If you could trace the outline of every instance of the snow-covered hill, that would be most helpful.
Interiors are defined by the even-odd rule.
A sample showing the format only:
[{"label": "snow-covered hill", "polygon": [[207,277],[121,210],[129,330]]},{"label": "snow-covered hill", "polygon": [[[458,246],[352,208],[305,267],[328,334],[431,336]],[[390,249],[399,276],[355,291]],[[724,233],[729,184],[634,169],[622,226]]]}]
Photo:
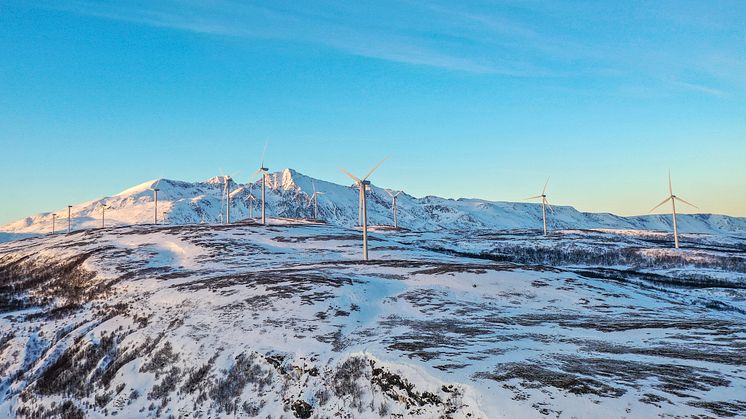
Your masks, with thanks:
[{"label": "snow-covered hill", "polygon": [[746,415],[743,341],[746,319],[746,240],[721,236],[683,235],[687,252],[675,252],[654,233],[562,231],[545,238],[533,230],[465,235],[454,232],[379,232],[371,234],[371,262],[360,262],[360,233],[353,229],[300,223],[264,227],[256,224],[230,225],[137,226],[87,230],[0,243],[0,417],[124,417],[231,417],[368,418],[387,417],[516,418],[575,417],[730,417]]},{"label": "snow-covered hill", "polygon": [[[154,217],[153,186],[157,185],[160,190],[158,197],[158,217],[160,221],[170,225],[223,222],[225,215],[223,199],[224,178],[217,177],[201,182],[193,183],[164,179],[147,182],[112,196],[75,205],[71,209],[73,230],[100,227],[102,206],[106,204],[106,225],[127,225],[152,223]],[[420,231],[457,230],[480,230],[541,228],[541,206],[533,203],[495,202],[477,199],[448,199],[432,196],[417,198],[402,192],[398,200],[398,218],[400,227]],[[291,169],[267,174],[267,211],[269,217],[284,218],[313,218],[313,207],[308,198],[313,192],[313,185],[324,194],[318,198],[319,218],[331,224],[348,227],[358,224],[358,190],[349,185],[340,185],[312,178]],[[623,217],[605,213],[585,213],[568,206],[557,206],[554,213],[549,213],[549,225],[551,229],[600,228],[671,231],[670,214]],[[746,233],[746,219],[712,214],[680,215],[679,224],[681,232],[716,233]],[[42,234],[52,230],[52,213],[42,213],[0,227],[0,232],[7,233],[1,239],[20,238],[19,233]],[[387,225],[392,223],[391,199],[383,189],[374,185],[368,195],[369,223],[373,225]],[[245,184],[233,184],[231,190],[231,219],[235,221],[249,218],[248,197],[250,191],[259,199],[260,193],[260,182]],[[56,231],[67,230],[67,208],[57,211]],[[253,212],[255,219],[260,213],[259,200],[256,200]]]}]

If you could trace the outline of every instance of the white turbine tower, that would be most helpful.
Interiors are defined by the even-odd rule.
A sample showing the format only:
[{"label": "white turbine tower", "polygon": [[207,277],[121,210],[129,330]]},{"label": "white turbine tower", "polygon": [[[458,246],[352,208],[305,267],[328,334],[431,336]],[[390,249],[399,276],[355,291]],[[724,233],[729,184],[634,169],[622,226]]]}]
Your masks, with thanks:
[{"label": "white turbine tower", "polygon": [[231,175],[225,175],[221,168],[220,174],[223,184],[223,188],[221,194],[221,208],[219,218],[221,224],[224,220],[226,225],[231,223],[231,184],[233,181],[233,177],[237,175],[238,172]]},{"label": "white turbine tower", "polygon": [[672,209],[673,225],[674,234],[675,248],[678,249],[679,247],[678,229],[677,225],[676,202],[677,200],[693,207],[699,209],[699,208],[683,199],[673,194],[672,187],[671,175],[669,169],[669,196],[656,206],[649,211],[651,213],[666,203],[670,200],[672,205]]},{"label": "white turbine tower", "polygon": [[104,228],[105,226],[105,211],[107,208],[107,207],[104,203],[101,207],[102,213],[101,223],[102,223],[101,227]]},{"label": "white turbine tower", "polygon": [[[230,217],[231,213],[231,204],[230,200],[231,184],[232,180],[231,176],[223,176],[223,184],[224,182],[223,194],[225,201],[226,208],[225,223],[230,225],[231,221]],[[222,198],[221,201],[222,203]]]},{"label": "white turbine tower", "polygon": [[553,214],[555,212],[547,200],[546,191],[549,180],[549,177],[546,182],[542,191],[541,195],[539,195],[527,198],[525,199],[541,199],[542,208],[543,222],[544,235],[547,235],[547,226],[546,211],[546,207],[549,207]]},{"label": "white turbine tower", "polygon": [[55,234],[55,224],[57,215],[56,214],[52,214],[52,234]]},{"label": "white turbine tower", "polygon": [[247,205],[249,209],[249,220],[253,219],[253,204],[256,199],[251,191],[249,191],[249,194],[246,199],[247,201]]},{"label": "white turbine tower", "polygon": [[266,176],[268,172],[268,168],[264,164],[264,160],[266,153],[268,143],[266,143],[262,155],[260,168],[253,175],[261,174],[262,182],[261,194],[262,200],[261,210],[262,216],[261,220],[262,224],[266,225],[266,217],[265,213],[266,201]]},{"label": "white turbine tower", "polygon": [[158,193],[160,189],[158,189],[158,186],[161,180],[162,179],[159,179],[152,188],[149,188],[153,191],[154,195],[154,224],[158,225],[158,213],[157,209],[158,199]]},{"label": "white turbine tower", "polygon": [[359,189],[361,206],[363,237],[363,258],[366,262],[368,259],[367,228],[367,205],[365,192],[370,183],[367,179],[375,172],[388,157],[379,162],[362,180],[356,177],[341,167],[339,169],[354,180]]},{"label": "white turbine tower", "polygon": [[397,219],[397,199],[401,191],[397,192],[398,193],[393,193],[387,189],[384,189],[387,193],[392,199],[393,222],[394,229],[398,228]]},{"label": "white turbine tower", "polygon": [[318,220],[318,196],[320,195],[324,195],[324,193],[322,192],[317,191],[315,187],[315,182],[312,182],[313,193],[309,198],[309,204],[312,200],[314,204],[314,220]]},{"label": "white turbine tower", "polygon": [[[359,216],[358,225],[361,226],[363,225],[363,221],[362,217],[363,211],[363,195],[360,195],[359,200]],[[369,183],[365,188],[365,192],[366,194],[371,191]]]}]

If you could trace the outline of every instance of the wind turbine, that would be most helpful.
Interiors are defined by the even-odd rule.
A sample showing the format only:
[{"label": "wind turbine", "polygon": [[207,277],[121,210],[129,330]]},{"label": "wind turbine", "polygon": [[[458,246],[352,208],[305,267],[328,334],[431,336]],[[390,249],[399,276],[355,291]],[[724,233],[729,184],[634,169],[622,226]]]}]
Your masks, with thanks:
[{"label": "wind turbine", "polygon": [[101,210],[102,208],[102,217],[101,221],[102,223],[101,228],[104,228],[105,226],[105,211],[107,207],[106,205],[102,205]]},{"label": "wind turbine", "polygon": [[162,179],[158,179],[158,180],[152,188],[149,188],[153,191],[154,195],[154,224],[158,225],[158,213],[157,209],[158,197],[158,191],[161,190],[157,187],[161,180]]},{"label": "wind turbine", "polygon": [[72,232],[71,231],[71,210],[72,206],[70,205],[68,205],[68,233]]},{"label": "wind turbine", "polygon": [[262,224],[266,225],[265,207],[266,201],[265,189],[266,183],[266,176],[268,172],[268,168],[264,166],[264,160],[266,152],[267,146],[266,142],[262,155],[260,168],[253,175],[261,174],[262,182],[262,186],[261,190],[262,194],[262,204],[261,208],[262,212]]},{"label": "wind turbine", "polygon": [[251,191],[249,191],[249,194],[247,198],[246,199],[248,203],[249,211],[249,218],[250,220],[253,219],[253,203],[256,199]]},{"label": "wind turbine", "polygon": [[317,191],[315,187],[315,182],[312,181],[313,193],[309,198],[309,202],[313,201],[314,205],[314,220],[318,220],[318,196],[320,195],[324,195],[324,193],[322,192]]},{"label": "wind turbine", "polygon": [[55,223],[57,215],[58,214],[52,214],[53,221],[52,228],[52,234],[56,233],[55,232]]},{"label": "wind turbine", "polygon": [[390,191],[388,189],[384,189],[387,193],[392,199],[392,207],[393,215],[394,229],[398,228],[397,221],[397,199],[401,191],[398,192],[394,194]]},{"label": "wind turbine", "polygon": [[223,194],[221,198],[221,206],[223,201],[224,196],[226,207],[226,213],[225,224],[231,224],[230,216],[231,200],[230,195],[232,178],[229,174],[228,176],[223,175],[221,170],[221,175],[223,179],[224,186],[223,190]]},{"label": "wind turbine", "polygon": [[371,183],[367,180],[383,163],[388,157],[386,157],[373,168],[362,180],[356,177],[341,167],[339,169],[355,181],[359,189],[361,205],[363,235],[363,258],[366,262],[368,259],[367,229],[367,205],[365,193],[366,189]]},{"label": "wind turbine", "polygon": [[679,243],[677,223],[676,215],[676,206],[675,204],[677,200],[693,207],[699,209],[699,208],[683,199],[673,194],[672,187],[671,175],[669,169],[669,196],[665,199],[659,204],[648,212],[652,212],[666,203],[670,200],[672,205],[672,210],[673,224],[674,234],[675,248],[678,249],[679,247]]},{"label": "wind turbine", "polygon": [[544,235],[547,235],[547,233],[546,207],[549,207],[554,215],[554,211],[549,203],[546,197],[546,191],[549,180],[549,177],[546,182],[542,191],[541,195],[539,195],[527,198],[525,199],[541,199],[542,209],[543,221]]}]

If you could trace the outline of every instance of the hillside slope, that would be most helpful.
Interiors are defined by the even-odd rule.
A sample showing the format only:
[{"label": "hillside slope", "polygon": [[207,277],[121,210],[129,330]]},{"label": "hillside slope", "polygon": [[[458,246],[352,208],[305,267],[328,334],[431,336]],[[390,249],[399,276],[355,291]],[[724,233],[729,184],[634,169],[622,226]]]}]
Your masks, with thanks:
[{"label": "hillside slope", "polygon": [[360,233],[330,225],[263,226],[253,225],[140,226],[87,230],[0,244],[0,415],[27,417],[107,417],[166,417],[170,415],[197,417],[377,417],[382,416],[478,418],[523,417],[624,417],[746,415],[743,345],[746,322],[746,241],[715,236],[684,236],[687,252],[665,250],[657,234],[562,231],[546,239],[531,232],[460,237],[450,233],[372,233],[370,263],[360,262]]}]

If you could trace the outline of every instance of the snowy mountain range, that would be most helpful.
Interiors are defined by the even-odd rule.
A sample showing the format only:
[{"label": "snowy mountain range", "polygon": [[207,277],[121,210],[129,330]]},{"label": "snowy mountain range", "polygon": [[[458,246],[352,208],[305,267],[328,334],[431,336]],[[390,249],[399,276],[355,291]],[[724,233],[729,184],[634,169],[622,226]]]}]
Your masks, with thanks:
[{"label": "snowy mountain range", "polygon": [[[107,226],[153,223],[154,213],[153,187],[159,187],[158,203],[159,222],[174,225],[200,223],[221,223],[226,215],[224,195],[226,177],[214,177],[205,181],[195,183],[165,179],[149,181],[112,196],[74,205],[71,209],[72,230],[94,228],[101,226],[102,207],[106,205],[105,216]],[[541,205],[532,203],[498,202],[476,199],[449,199],[433,196],[418,198],[402,192],[398,199],[398,222],[400,227],[416,231],[511,229],[536,229],[542,226]],[[315,188],[325,194],[318,198],[319,218],[330,224],[347,227],[358,225],[359,193],[353,185],[341,185],[309,177],[291,169],[267,174],[267,215],[272,218],[313,218],[314,210],[310,198]],[[672,216],[665,214],[624,217],[608,213],[586,213],[569,206],[557,206],[547,215],[550,229],[602,228],[671,231]],[[746,233],[746,218],[709,214],[683,214],[679,216],[679,231],[691,233]],[[67,208],[58,211],[34,215],[0,227],[0,242],[52,231],[53,214],[57,214],[56,229],[60,231],[67,229]],[[251,192],[255,197],[252,214],[256,218],[260,216],[261,182],[238,184],[231,182],[231,221],[247,220],[250,214],[248,197]],[[392,200],[383,188],[372,185],[368,196],[369,225],[392,225]]]}]

